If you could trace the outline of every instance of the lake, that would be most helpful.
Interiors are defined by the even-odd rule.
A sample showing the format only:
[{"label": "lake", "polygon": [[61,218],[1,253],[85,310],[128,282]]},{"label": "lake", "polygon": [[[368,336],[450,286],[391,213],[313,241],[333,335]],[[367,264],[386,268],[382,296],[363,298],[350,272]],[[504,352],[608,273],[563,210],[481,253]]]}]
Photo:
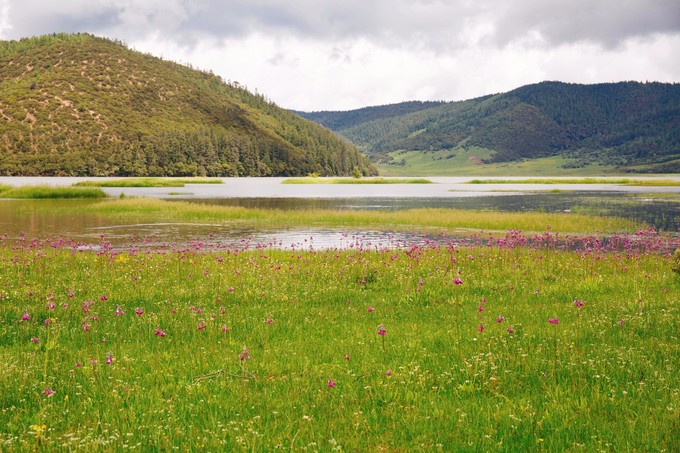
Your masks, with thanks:
[{"label": "lake", "polygon": [[[512,211],[577,212],[631,218],[667,231],[678,231],[680,223],[680,187],[626,186],[599,184],[463,184],[471,178],[455,177],[429,177],[435,184],[328,184],[302,185],[280,184],[286,178],[224,178],[225,184],[198,184],[177,188],[103,188],[112,197],[125,196],[139,196],[246,207],[280,209],[367,209],[448,208]],[[68,215],[50,213],[50,207],[66,208],[83,203],[97,203],[89,200],[0,200],[0,233],[14,237],[21,232],[33,237],[65,237],[89,244],[98,244],[102,238],[117,245],[135,240],[148,244],[202,241],[208,240],[228,246],[260,244],[278,247],[315,248],[362,246],[397,246],[408,243],[441,240],[440,236],[377,231],[342,231],[316,228],[279,231],[269,231],[225,224],[156,223],[148,224],[112,222],[108,217],[80,213]],[[79,181],[105,178],[0,177],[0,184],[67,186]],[[680,176],[663,178],[680,180]]]}]

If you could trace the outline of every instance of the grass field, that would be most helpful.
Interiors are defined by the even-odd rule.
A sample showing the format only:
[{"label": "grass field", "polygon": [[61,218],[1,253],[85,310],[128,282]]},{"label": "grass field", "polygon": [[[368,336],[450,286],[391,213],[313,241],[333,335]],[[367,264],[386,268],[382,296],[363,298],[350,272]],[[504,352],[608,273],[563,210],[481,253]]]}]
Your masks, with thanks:
[{"label": "grass field", "polygon": [[49,187],[47,186],[29,186],[15,187],[4,185],[0,185],[0,198],[33,199],[61,199],[90,198],[104,198],[108,195],[101,190],[96,188]]},{"label": "grass field", "polygon": [[385,178],[381,177],[355,178],[346,177],[344,178],[331,178],[309,177],[303,178],[290,178],[282,181],[282,184],[431,184],[432,181],[422,178]]},{"label": "grass field", "polygon": [[592,177],[590,178],[545,178],[523,179],[474,179],[467,182],[469,184],[601,184],[625,185],[630,186],[680,186],[680,181],[671,179],[649,178],[619,178],[615,177],[603,178],[598,178]]},{"label": "grass field", "polygon": [[591,239],[578,250],[561,250],[555,234],[545,234],[535,243],[515,231],[488,245],[467,248],[450,244],[393,250],[362,249],[317,251],[228,249],[205,243],[179,249],[120,253],[103,245],[90,253],[67,241],[0,241],[0,447],[3,451],[104,450],[204,450],[421,451],[677,451],[680,410],[678,325],[680,276],[671,271],[670,258],[657,250],[662,237],[649,230],[621,239],[616,252]]},{"label": "grass field", "polygon": [[563,168],[569,161],[562,157],[554,157],[535,159],[519,162],[484,164],[480,161],[491,156],[491,151],[483,148],[471,147],[467,149],[442,150],[434,151],[396,151],[389,153],[398,164],[376,164],[381,176],[473,176],[555,176],[559,175],[572,176],[599,176],[609,174],[617,174],[615,167],[609,167],[594,165],[578,168]]}]

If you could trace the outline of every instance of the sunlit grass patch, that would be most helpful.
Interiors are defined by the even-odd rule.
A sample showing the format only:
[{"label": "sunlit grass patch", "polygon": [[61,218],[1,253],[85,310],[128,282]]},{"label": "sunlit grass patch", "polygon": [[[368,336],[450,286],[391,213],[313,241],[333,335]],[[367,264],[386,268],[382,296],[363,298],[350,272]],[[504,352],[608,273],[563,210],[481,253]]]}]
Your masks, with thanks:
[{"label": "sunlit grass patch", "polygon": [[115,216],[191,222],[202,221],[244,222],[271,227],[302,226],[320,226],[353,228],[360,227],[422,231],[482,230],[503,231],[514,229],[543,232],[547,229],[568,233],[583,233],[636,231],[641,225],[637,222],[621,218],[596,216],[574,213],[554,213],[532,212],[527,213],[442,209],[413,209],[392,211],[370,210],[330,210],[318,209],[289,211],[208,205],[186,202],[136,198],[135,199],[113,200],[82,208],[91,211]]},{"label": "sunlit grass patch", "polygon": [[103,198],[108,197],[106,193],[99,189],[93,188],[52,187],[44,186],[23,186],[19,187],[11,187],[4,190],[0,187],[0,197],[5,198],[28,199],[66,199],[89,198]]},{"label": "sunlit grass patch", "polygon": [[344,178],[337,178],[305,177],[303,178],[290,178],[282,181],[282,184],[432,184],[432,181],[424,178],[385,178],[381,177],[355,178],[348,177]]},{"label": "sunlit grass patch", "polygon": [[74,187],[183,187],[188,184],[223,184],[224,180],[217,178],[164,178],[159,177],[139,178],[135,177],[133,178],[128,178],[112,180],[101,180],[84,181],[73,184]]}]

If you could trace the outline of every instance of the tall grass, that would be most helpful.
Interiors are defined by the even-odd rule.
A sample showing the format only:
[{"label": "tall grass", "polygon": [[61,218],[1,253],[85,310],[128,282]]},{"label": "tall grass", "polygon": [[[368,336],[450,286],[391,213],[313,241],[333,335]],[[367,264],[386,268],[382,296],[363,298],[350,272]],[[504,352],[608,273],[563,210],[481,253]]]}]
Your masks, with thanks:
[{"label": "tall grass", "polygon": [[47,187],[49,186],[32,186],[10,187],[0,187],[0,197],[5,198],[30,199],[64,199],[87,198],[103,198],[108,197],[106,193],[99,189],[91,188]]},{"label": "tall grass", "polygon": [[92,211],[113,216],[176,221],[212,221],[249,222],[264,226],[280,227],[305,225],[343,227],[363,227],[416,230],[432,229],[447,230],[456,229],[505,231],[512,229],[540,232],[549,230],[573,233],[635,231],[641,226],[636,222],[620,218],[592,216],[573,213],[509,213],[447,209],[415,209],[392,211],[382,211],[368,210],[358,211],[314,209],[290,211],[204,205],[195,203],[136,198],[113,200],[82,208]]},{"label": "tall grass", "polygon": [[670,270],[668,256],[637,250],[605,253],[588,247],[578,251],[526,248],[511,234],[509,240],[492,247],[422,246],[391,250],[348,249],[328,251],[229,249],[198,242],[189,247],[117,253],[105,244],[89,253],[66,241],[3,240],[0,250],[0,444],[5,451],[52,450],[229,450],[464,451],[680,451],[678,436],[678,329],[680,278]]}]

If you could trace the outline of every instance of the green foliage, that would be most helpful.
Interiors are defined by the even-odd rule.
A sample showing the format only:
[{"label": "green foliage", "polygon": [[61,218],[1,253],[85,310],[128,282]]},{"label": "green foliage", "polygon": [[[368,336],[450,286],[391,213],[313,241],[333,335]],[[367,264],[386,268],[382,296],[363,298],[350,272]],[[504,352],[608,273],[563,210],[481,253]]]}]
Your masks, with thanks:
[{"label": "green foliage", "polygon": [[317,172],[323,175],[351,175],[353,167],[359,167],[364,174],[376,174],[376,170],[354,147],[331,132],[277,106],[262,95],[254,94],[236,82],[227,83],[212,73],[203,72],[128,49],[120,43],[84,34],[60,34],[0,43],[0,175],[109,176],[291,176]]},{"label": "green foliage", "polygon": [[584,85],[546,82],[525,86],[511,92],[465,101],[423,106],[419,109],[403,113],[398,112],[400,104],[372,108],[371,115],[360,115],[363,109],[347,112],[316,112],[304,116],[326,124],[363,149],[375,162],[385,165],[400,165],[391,154],[398,150],[433,152],[444,150],[466,150],[472,147],[490,149],[494,153],[483,161],[500,163],[558,156],[568,157],[565,168],[578,169],[595,164],[618,167],[619,171],[669,173],[680,172],[680,84],[642,83],[629,82],[608,84]]},{"label": "green foliage", "polygon": [[348,178],[328,178],[310,177],[312,176],[305,178],[292,178],[282,181],[282,184],[430,184],[433,182],[424,178],[387,178],[379,177],[363,178],[355,176],[352,179]]}]

